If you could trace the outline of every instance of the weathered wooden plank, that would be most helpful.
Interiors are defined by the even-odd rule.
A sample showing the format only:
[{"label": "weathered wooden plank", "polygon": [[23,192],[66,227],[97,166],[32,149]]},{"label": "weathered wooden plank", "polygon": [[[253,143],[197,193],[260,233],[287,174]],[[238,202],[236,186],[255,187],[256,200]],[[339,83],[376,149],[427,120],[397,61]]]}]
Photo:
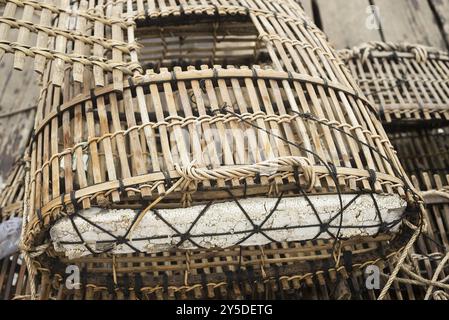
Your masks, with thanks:
[{"label": "weathered wooden plank", "polygon": [[[20,72],[13,69],[14,56],[3,56],[0,66],[0,166],[0,190],[2,187],[2,181],[5,181],[7,175],[14,163],[22,154],[28,142],[28,139],[34,123],[34,110],[28,108],[36,105],[38,93],[37,82],[32,70],[32,65],[26,65],[24,70]],[[7,115],[12,112],[18,112],[11,115]],[[19,112],[24,109],[28,111]]]},{"label": "weathered wooden plank", "polygon": [[313,0],[295,0],[300,3],[307,15],[313,19],[313,13],[312,4]]},{"label": "weathered wooden plank", "polygon": [[444,39],[428,1],[406,0],[374,0],[375,5],[379,7],[380,12],[380,17],[383,33],[386,41],[405,42],[416,43],[433,46],[444,49],[446,48]]},{"label": "weathered wooden plank", "polygon": [[366,41],[377,41],[381,40],[380,32],[376,26],[376,21],[371,9],[369,0],[335,0],[331,1],[325,0],[316,0],[318,5],[323,29],[327,34],[331,43],[337,48],[352,47]]},{"label": "weathered wooden plank", "polygon": [[449,0],[429,0],[431,5],[436,13],[438,19],[441,24],[443,35],[446,42],[446,46],[449,50]]}]

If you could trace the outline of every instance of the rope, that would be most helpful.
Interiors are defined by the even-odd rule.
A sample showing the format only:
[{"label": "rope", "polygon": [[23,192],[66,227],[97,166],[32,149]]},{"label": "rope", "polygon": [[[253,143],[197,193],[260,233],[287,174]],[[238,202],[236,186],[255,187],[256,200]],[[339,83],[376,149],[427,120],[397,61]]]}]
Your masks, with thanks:
[{"label": "rope", "polygon": [[[30,279],[29,281],[31,294],[31,300],[35,300],[37,293],[35,282],[35,278],[37,274],[37,270],[34,265],[30,253],[29,248],[25,246],[24,241],[24,237],[21,237],[21,240],[19,246],[21,252],[23,256],[24,260],[26,264]],[[29,198],[25,197],[23,212],[22,227],[21,234],[24,235],[27,229],[28,220],[28,216]],[[29,181],[30,175],[29,170],[26,169],[25,186],[25,194],[27,194],[29,186]],[[28,161],[27,160],[25,165],[27,169],[29,169],[29,157],[26,157]]]},{"label": "rope", "polygon": [[143,210],[139,215],[132,225],[129,231],[129,235],[132,242],[132,234],[135,229],[147,213],[152,209],[168,195],[186,182],[184,178],[180,178],[170,189],[167,190],[165,194],[161,195]]},{"label": "rope", "polygon": [[[438,266],[432,279],[432,282],[436,282],[445,265],[449,259],[449,253],[448,253],[441,262]],[[429,300],[430,297],[432,293],[434,287],[432,284],[427,290],[424,300]]]},{"label": "rope", "polygon": [[[433,282],[430,280],[421,277],[409,270],[404,266],[402,266],[400,270],[404,272],[408,275],[414,278],[415,279],[402,278],[396,277],[395,282],[412,285],[421,286],[426,287],[424,286],[434,285],[434,286],[442,289],[449,290],[449,285],[442,283],[445,281]],[[390,275],[384,273],[380,273],[380,275],[386,278],[390,278]]]},{"label": "rope", "polygon": [[383,289],[382,290],[377,300],[383,300],[388,292],[388,291],[395,280],[399,271],[404,263],[409,251],[412,247],[418,238],[422,231],[426,229],[426,224],[424,220],[420,225],[420,227],[415,227],[415,231],[413,235],[407,244],[404,248],[400,258],[394,270]]},{"label": "rope", "polygon": [[346,49],[339,52],[340,57],[344,60],[348,60],[356,57],[360,58],[362,64],[366,64],[366,63],[373,55],[373,51],[387,52],[391,51],[393,56],[397,56],[398,52],[408,53],[412,53],[414,57],[417,62],[427,62],[430,54],[436,55],[438,57],[447,57],[447,53],[434,48],[418,44],[388,42],[374,41],[370,41],[352,49]]},{"label": "rope", "polygon": [[448,294],[445,292],[441,290],[434,292],[433,296],[434,300],[441,300],[448,301],[449,299],[449,294]]},{"label": "rope", "polygon": [[269,172],[276,168],[284,166],[295,167],[297,166],[303,170],[306,179],[309,183],[307,189],[308,193],[312,190],[315,184],[316,175],[313,166],[308,158],[289,156],[257,163],[252,165],[246,165],[235,168],[219,168],[210,170],[208,169],[195,167],[195,162],[193,162],[185,168],[181,168],[179,165],[175,165],[175,168],[180,176],[181,176],[189,182],[193,182],[224,179],[224,180],[239,179],[254,177],[259,174],[265,172]]}]

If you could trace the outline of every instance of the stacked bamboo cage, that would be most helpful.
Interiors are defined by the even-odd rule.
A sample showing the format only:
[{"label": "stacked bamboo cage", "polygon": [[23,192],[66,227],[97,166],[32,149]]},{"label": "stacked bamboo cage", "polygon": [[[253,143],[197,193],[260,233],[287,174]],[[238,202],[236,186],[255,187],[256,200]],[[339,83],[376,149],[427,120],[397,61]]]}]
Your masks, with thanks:
[{"label": "stacked bamboo cage", "polygon": [[[413,189],[373,108],[323,34],[305,15],[295,1],[240,0],[232,1],[161,1],[121,0],[112,2],[8,0],[0,24],[0,54],[13,53],[15,69],[23,69],[27,57],[34,59],[34,66],[43,83],[30,148],[30,177],[25,198],[22,249],[30,274],[30,290],[32,297],[50,298],[54,277],[64,278],[67,265],[76,265],[81,271],[81,288],[73,293],[76,298],[96,298],[119,299],[313,297],[318,287],[324,297],[336,298],[348,282],[359,285],[366,265],[381,264],[402,251],[421,230],[420,198]],[[237,231],[242,234],[238,241],[228,243],[235,233],[194,234],[194,226],[212,205],[233,205],[251,228]],[[301,202],[317,214],[309,223],[271,228],[263,225],[281,211],[277,207],[293,200]],[[343,216],[354,206],[364,202],[375,212],[374,224],[343,225]],[[168,235],[133,238],[133,233],[147,217],[155,217],[173,230]],[[134,219],[114,232],[107,229],[111,221],[91,222],[91,209],[98,210],[106,220],[118,212],[136,212]],[[179,212],[181,218],[191,208],[197,210],[197,217],[183,232],[165,220],[163,214]],[[250,201],[263,201],[274,204],[257,223],[248,214]],[[378,199],[397,199],[404,211],[397,215],[382,215]],[[226,246],[204,248],[195,242],[205,237],[225,237]],[[98,241],[86,240],[87,233],[79,230],[82,223],[108,236],[107,240]],[[162,243],[170,249],[135,250],[138,241]],[[334,199],[332,212],[315,212],[321,199]],[[292,240],[282,234],[310,228],[317,234],[306,238],[304,232],[297,232]],[[77,240],[60,241],[58,231],[77,235]],[[64,251],[70,249],[79,253],[74,259],[67,258]],[[59,286],[57,297],[62,298],[63,287]],[[41,274],[38,289],[34,278]],[[240,245],[257,235],[249,245]],[[74,226],[69,232],[64,223]]]},{"label": "stacked bamboo cage", "polygon": [[[437,49],[420,45],[371,42],[350,50],[342,50],[340,54],[366,95],[379,110],[379,115],[397,152],[398,156],[416,188],[422,191],[427,210],[425,217],[428,231],[418,239],[409,257],[409,266],[403,275],[427,287],[425,298],[448,298],[449,287],[444,285],[449,269],[447,262],[449,246],[448,240],[449,224],[449,146],[447,137],[449,128],[449,55]],[[429,290],[429,284],[422,280],[441,281],[442,286]]]},{"label": "stacked bamboo cage", "polygon": [[[26,270],[26,265],[24,264],[19,251],[0,260],[0,299],[7,300],[17,296],[26,296],[29,292],[29,288]],[[10,219],[22,217],[24,203],[23,202],[25,193],[24,184],[26,172],[25,163],[22,161],[15,165],[9,176],[5,186],[0,195],[0,207],[1,209],[0,222],[4,223]]]}]

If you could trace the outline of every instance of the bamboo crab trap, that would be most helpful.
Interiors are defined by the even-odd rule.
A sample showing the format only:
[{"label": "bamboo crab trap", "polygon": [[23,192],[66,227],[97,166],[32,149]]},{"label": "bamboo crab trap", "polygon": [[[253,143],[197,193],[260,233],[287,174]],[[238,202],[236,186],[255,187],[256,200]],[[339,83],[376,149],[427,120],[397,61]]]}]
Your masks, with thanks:
[{"label": "bamboo crab trap", "polygon": [[15,296],[21,296],[26,295],[29,290],[26,266],[20,255],[18,243],[21,225],[22,225],[23,201],[25,193],[24,184],[26,171],[24,162],[22,161],[15,165],[9,176],[5,186],[0,193],[0,231],[0,249],[0,300],[8,300]]},{"label": "bamboo crab trap", "polygon": [[[384,121],[390,139],[406,171],[416,188],[421,190],[427,207],[425,218],[428,225],[427,233],[418,239],[409,257],[409,265],[415,268],[421,276],[429,279],[435,277],[434,282],[441,278],[443,284],[435,294],[448,299],[449,286],[445,286],[445,275],[449,271],[447,266],[449,245],[447,235],[449,231],[449,164],[448,123],[449,91],[448,72],[449,58],[448,54],[437,49],[416,45],[371,42],[350,50],[342,50],[340,54],[369,99],[378,107],[380,118]],[[429,298],[431,292],[426,292],[425,297]],[[407,272],[406,276],[412,276],[417,276]]]},{"label": "bamboo crab trap", "polygon": [[[449,271],[448,255],[449,245],[448,239],[449,225],[449,176],[448,163],[449,147],[447,137],[449,131],[447,126],[442,128],[423,128],[406,132],[390,134],[390,138],[396,149],[399,157],[417,189],[421,190],[427,208],[425,218],[427,225],[427,232],[417,239],[416,243],[409,256],[409,269],[414,268],[421,279],[431,279],[441,285],[434,291],[427,289],[424,298],[449,299],[449,288],[446,284]],[[412,274],[405,274],[409,278],[415,276]]]},{"label": "bamboo crab trap", "polygon": [[[14,53],[16,70],[22,68],[27,57],[33,58],[35,69],[43,81],[30,149],[30,173],[25,200],[25,227],[21,243],[32,280],[38,266],[52,274],[64,274],[66,265],[75,264],[82,270],[81,284],[84,298],[98,298],[100,294],[120,298],[266,297],[292,292],[304,285],[335,283],[347,274],[396,255],[421,231],[420,198],[412,188],[372,107],[322,32],[313,25],[295,1],[240,0],[230,1],[147,1],[138,0],[98,1],[7,0],[0,24],[0,53]],[[32,297],[36,294],[35,282],[30,282]]]},{"label": "bamboo crab trap", "polygon": [[449,118],[449,84],[448,80],[449,68],[449,57],[448,53],[435,48],[409,44],[374,42],[369,42],[353,49],[340,51],[340,55],[347,65],[351,72],[370,102],[377,107],[381,118],[387,125],[391,123],[400,124],[411,124],[424,125],[423,121],[432,122],[447,122]]}]

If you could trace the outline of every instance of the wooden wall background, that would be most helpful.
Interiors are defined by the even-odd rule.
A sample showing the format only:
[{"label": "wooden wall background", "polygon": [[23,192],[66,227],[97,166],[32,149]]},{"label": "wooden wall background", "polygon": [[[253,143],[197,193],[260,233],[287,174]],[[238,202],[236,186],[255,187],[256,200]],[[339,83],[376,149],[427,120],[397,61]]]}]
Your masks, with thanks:
[{"label": "wooden wall background", "polygon": [[[338,48],[352,47],[363,42],[376,40],[418,43],[438,47],[442,49],[449,49],[449,0],[299,0],[309,14],[313,16],[314,20],[328,35],[331,42]],[[376,6],[379,10],[380,29],[370,29],[365,26],[371,12],[369,6]]]},{"label": "wooden wall background", "polygon": [[5,55],[0,63],[0,190],[4,185],[8,174],[16,161],[21,158],[26,147],[34,124],[34,116],[35,110],[31,108],[36,105],[39,92],[38,85],[38,79],[33,73],[32,66],[21,72],[12,70],[13,56],[9,55]]}]

